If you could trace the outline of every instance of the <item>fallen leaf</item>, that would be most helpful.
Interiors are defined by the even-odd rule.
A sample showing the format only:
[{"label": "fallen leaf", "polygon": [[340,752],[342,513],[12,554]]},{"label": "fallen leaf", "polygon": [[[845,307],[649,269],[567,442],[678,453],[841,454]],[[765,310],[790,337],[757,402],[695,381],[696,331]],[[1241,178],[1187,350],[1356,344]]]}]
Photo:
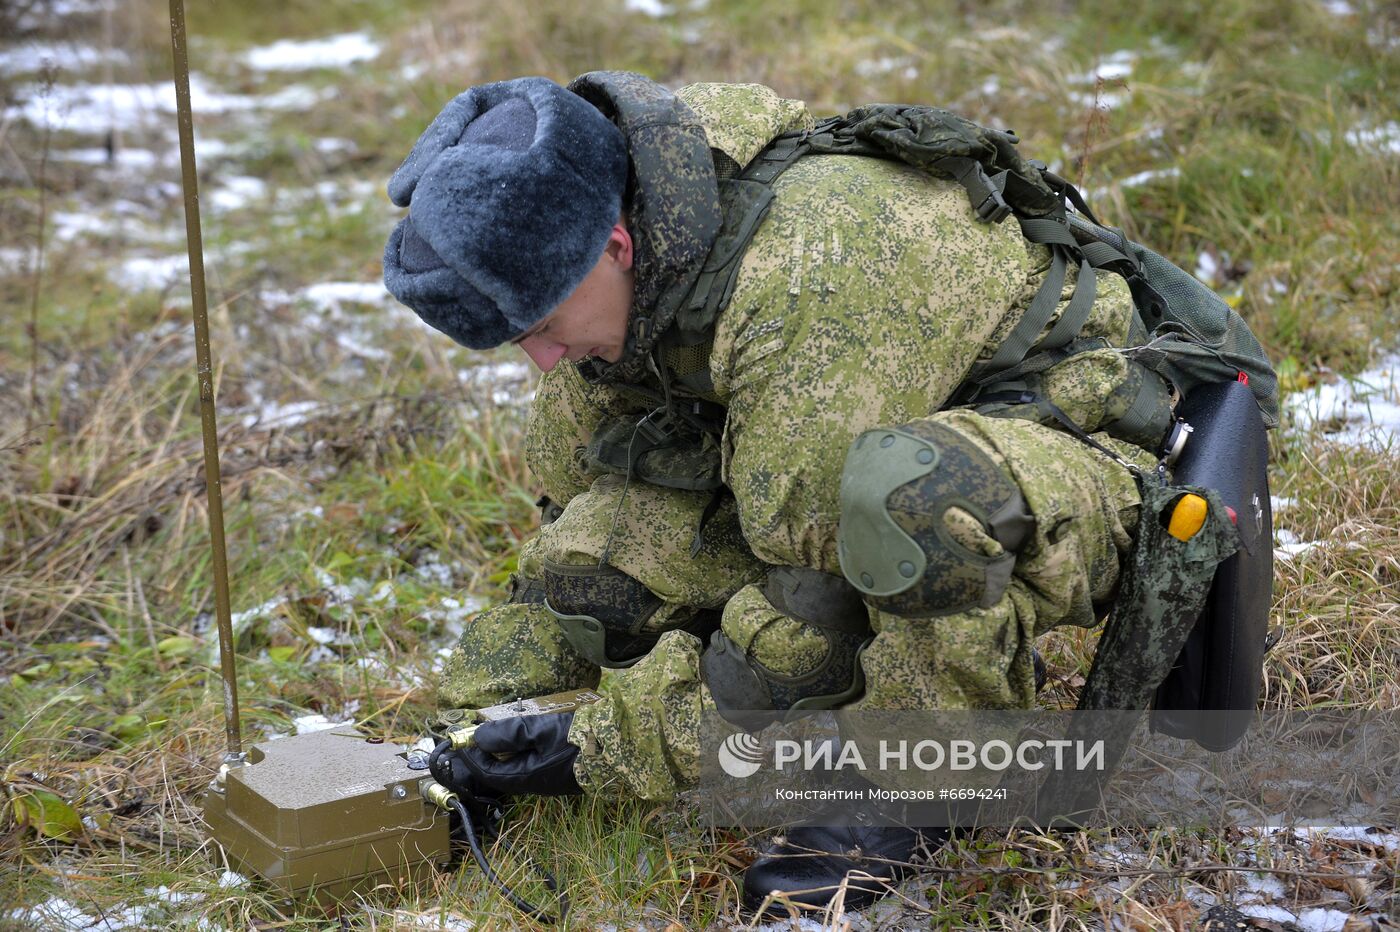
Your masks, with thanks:
[{"label": "fallen leaf", "polygon": [[157,652],[164,657],[174,657],[183,656],[194,652],[198,647],[198,642],[195,638],[187,636],[172,636],[159,641],[156,646]]},{"label": "fallen leaf", "polygon": [[59,840],[66,840],[81,834],[83,830],[81,820],[75,809],[55,794],[44,790],[30,790],[12,800],[15,818],[23,826],[33,829],[37,834]]},{"label": "fallen leaf", "polygon": [[343,502],[332,505],[324,510],[324,517],[331,522],[341,524],[348,524],[354,522],[360,517],[361,509],[359,505],[353,503]]}]

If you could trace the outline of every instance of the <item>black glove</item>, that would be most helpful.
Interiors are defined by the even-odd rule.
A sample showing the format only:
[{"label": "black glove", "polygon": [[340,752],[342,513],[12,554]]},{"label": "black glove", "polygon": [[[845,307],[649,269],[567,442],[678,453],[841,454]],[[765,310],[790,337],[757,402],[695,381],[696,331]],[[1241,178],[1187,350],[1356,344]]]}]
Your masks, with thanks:
[{"label": "black glove", "polygon": [[[484,723],[477,727],[472,746],[462,750],[446,752],[442,763],[450,766],[452,788],[476,797],[495,798],[522,795],[576,795],[582,792],[573,774],[573,763],[580,750],[566,739],[574,716],[572,712],[521,716]],[[497,754],[510,756],[502,761]]]}]

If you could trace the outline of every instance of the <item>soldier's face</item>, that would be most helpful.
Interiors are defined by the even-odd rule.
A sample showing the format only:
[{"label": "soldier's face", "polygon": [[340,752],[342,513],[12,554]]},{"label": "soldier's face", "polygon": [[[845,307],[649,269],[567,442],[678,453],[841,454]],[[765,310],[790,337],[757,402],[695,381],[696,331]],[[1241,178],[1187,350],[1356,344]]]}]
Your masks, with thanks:
[{"label": "soldier's face", "polygon": [[633,250],[631,237],[623,224],[615,225],[606,247],[597,264],[569,296],[529,332],[515,341],[542,371],[550,371],[562,358],[576,361],[588,356],[598,357],[609,362],[618,362],[623,353],[634,288]]}]

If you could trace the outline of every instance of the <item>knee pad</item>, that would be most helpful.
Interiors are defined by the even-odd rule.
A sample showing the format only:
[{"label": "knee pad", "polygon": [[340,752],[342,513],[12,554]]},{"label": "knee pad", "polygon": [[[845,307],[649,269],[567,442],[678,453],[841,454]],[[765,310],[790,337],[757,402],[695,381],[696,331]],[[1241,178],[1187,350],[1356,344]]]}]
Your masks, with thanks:
[{"label": "knee pad", "polygon": [[[771,569],[757,600],[759,611],[771,611],[801,623],[802,644],[793,643],[793,653],[798,666],[805,667],[800,673],[785,673],[768,665],[753,653],[753,635],[742,644],[723,630],[715,631],[700,661],[703,680],[710,689],[720,715],[733,724],[755,731],[775,719],[771,712],[835,708],[857,700],[865,688],[859,658],[873,637],[865,605],[859,593],[840,577],[794,566]],[[815,663],[806,662],[803,653],[811,655]]]},{"label": "knee pad", "polygon": [[647,654],[665,631],[683,629],[702,637],[718,627],[719,612],[668,605],[639,581],[609,565],[567,565],[545,559],[541,595],[546,608],[555,618],[569,643],[585,658],[600,666],[615,669],[630,667]]},{"label": "knee pad", "polygon": [[867,431],[857,438],[848,453],[840,487],[841,512],[837,551],[844,576],[880,610],[903,616],[941,616],[994,605],[1006,591],[1018,551],[1035,528],[1018,486],[986,453],[960,433],[930,417],[895,428]]}]

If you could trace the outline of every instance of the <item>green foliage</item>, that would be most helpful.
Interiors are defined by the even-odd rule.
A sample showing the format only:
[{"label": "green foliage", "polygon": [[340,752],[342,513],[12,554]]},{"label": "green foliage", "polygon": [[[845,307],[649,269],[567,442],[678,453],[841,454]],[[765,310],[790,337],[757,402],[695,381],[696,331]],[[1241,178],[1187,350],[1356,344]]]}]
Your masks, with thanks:
[{"label": "green foliage", "polygon": [[[1394,151],[1398,21],[1380,0],[1351,0],[1355,15],[1339,16],[1311,0],[1160,3],[870,0],[682,0],[654,18],[611,0],[585,7],[559,0],[532,3],[224,0],[189,8],[196,68],[229,93],[268,94],[295,82],[327,95],[312,111],[197,115],[225,496],[245,740],[286,733],[300,714],[353,717],[384,738],[412,740],[433,708],[434,657],[478,606],[501,596],[520,540],[534,529],[536,491],[519,454],[520,408],[494,396],[524,396],[529,384],[476,379],[474,366],[513,357],[469,354],[381,304],[311,302],[300,290],[320,282],[373,282],[392,221],[382,185],[430,118],[466,85],[528,73],[564,80],[591,68],[634,68],[673,86],[697,80],[762,81],[826,114],[876,100],[934,102],[1021,133],[1023,149],[1080,183],[1101,215],[1191,270],[1203,251],[1219,260],[1219,287],[1276,355],[1285,391],[1361,366],[1395,333],[1400,261],[1400,163]],[[121,173],[58,157],[103,141],[68,132],[52,133],[41,192],[43,133],[18,121],[8,125],[0,191],[0,255],[31,254],[43,204],[48,236],[34,341],[23,326],[0,327],[0,718],[4,818],[12,842],[0,856],[0,901],[18,905],[71,894],[71,883],[30,864],[81,875],[91,909],[131,902],[160,885],[200,897],[214,926],[320,928],[324,917],[251,888],[219,888],[194,804],[221,755],[222,690],[213,659],[211,575],[185,284],[133,294],[110,274],[121,257],[178,255],[184,230],[180,203],[154,186],[138,193],[135,215],[105,212],[121,190]],[[1394,681],[1396,551],[1393,455],[1325,450],[1306,438],[1277,442],[1274,492],[1297,500],[1287,524],[1306,540],[1348,527],[1348,546],[1280,567],[1277,618],[1289,631],[1268,665],[1269,704],[1400,704]],[[737,920],[737,872],[762,839],[737,839],[692,825],[686,810],[588,800],[538,800],[518,807],[508,833],[518,849],[538,853],[576,893],[580,923],[710,928]],[[1092,851],[1122,838],[980,834],[939,856],[953,872],[920,879],[930,907],[910,923],[951,927],[1166,927],[1173,915],[1095,896]],[[408,889],[369,894],[364,925],[389,928],[451,918],[510,928],[519,918],[470,866]],[[366,29],[386,42],[380,58],[343,71],[255,74],[240,59],[252,44]],[[117,27],[129,80],[169,80],[165,4],[142,0]],[[1187,866],[1236,855],[1232,842],[1128,838],[1180,876],[1134,894],[1164,909],[1185,901]],[[1052,672],[1046,703],[1071,703],[1088,669],[1095,633],[1070,630],[1041,641]],[[20,267],[0,267],[0,305],[26,320],[37,279]],[[268,196],[219,212],[208,195],[237,174],[264,180]],[[103,233],[53,237],[58,212],[107,218]],[[260,411],[311,403],[302,420],[260,424]],[[98,17],[85,17],[62,41],[100,43]],[[165,136],[127,127],[123,145],[169,147]],[[1126,76],[1093,80],[1092,68],[1126,61]]]}]

